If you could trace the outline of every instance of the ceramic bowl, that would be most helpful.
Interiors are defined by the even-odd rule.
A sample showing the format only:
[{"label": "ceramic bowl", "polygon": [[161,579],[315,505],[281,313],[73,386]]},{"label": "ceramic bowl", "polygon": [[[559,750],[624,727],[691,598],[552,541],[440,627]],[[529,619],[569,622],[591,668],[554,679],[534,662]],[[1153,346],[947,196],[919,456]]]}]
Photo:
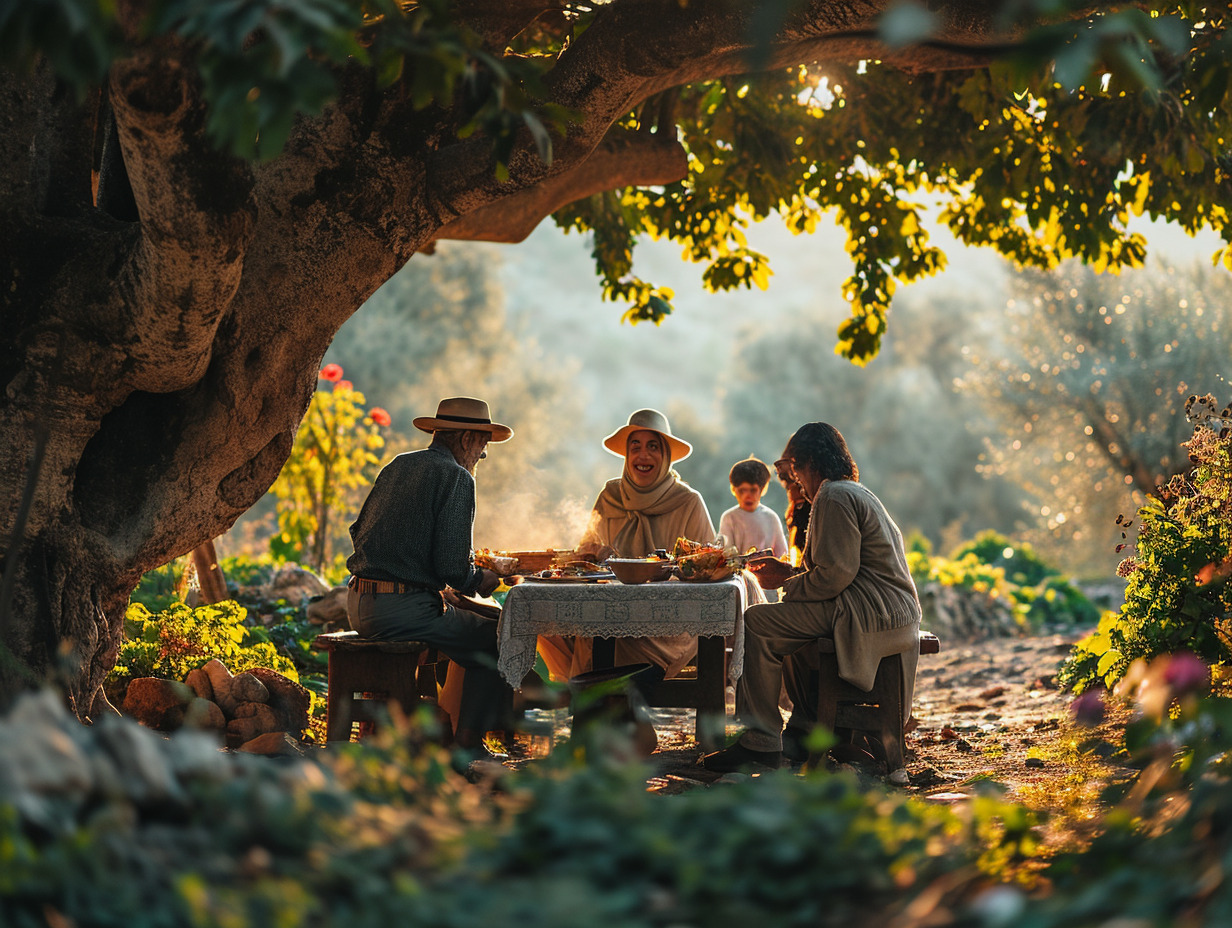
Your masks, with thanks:
[{"label": "ceramic bowl", "polygon": [[672,575],[673,563],[669,560],[620,558],[610,558],[605,563],[622,584],[634,584],[667,580]]}]

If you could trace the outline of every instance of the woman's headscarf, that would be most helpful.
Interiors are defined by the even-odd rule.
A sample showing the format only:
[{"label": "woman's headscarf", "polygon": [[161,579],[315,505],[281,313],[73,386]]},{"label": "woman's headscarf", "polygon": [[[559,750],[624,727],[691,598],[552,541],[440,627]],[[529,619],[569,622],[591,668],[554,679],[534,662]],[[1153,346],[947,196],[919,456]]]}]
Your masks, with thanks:
[{"label": "woman's headscarf", "polygon": [[710,520],[704,506],[698,507],[696,493],[679,479],[671,467],[670,445],[663,439],[664,454],[653,481],[648,487],[640,487],[632,480],[630,465],[626,454],[621,478],[608,481],[595,503],[590,526],[583,541],[611,545],[621,557],[644,557],[658,547],[671,547],[679,536],[709,542],[713,535],[713,526],[704,527],[699,523]]}]

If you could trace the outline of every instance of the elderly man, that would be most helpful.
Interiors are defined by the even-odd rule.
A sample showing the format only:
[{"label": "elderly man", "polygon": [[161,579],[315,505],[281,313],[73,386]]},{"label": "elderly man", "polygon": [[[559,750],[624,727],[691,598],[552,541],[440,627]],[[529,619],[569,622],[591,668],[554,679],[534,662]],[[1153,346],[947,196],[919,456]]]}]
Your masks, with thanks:
[{"label": "elderly man", "polygon": [[364,638],[423,641],[466,669],[456,725],[457,762],[463,766],[488,755],[482,741],[486,732],[503,727],[511,710],[512,692],[496,671],[497,622],[469,610],[451,593],[488,595],[499,585],[496,573],[475,566],[472,553],[472,533],[475,510],[474,468],[490,442],[503,442],[513,436],[511,428],[492,422],[486,401],[468,397],[441,399],[435,416],[414,418],[413,425],[434,436],[427,449],[398,455],[382,469],[350,531],[355,552],[346,562],[351,574],[347,603],[349,624]]},{"label": "elderly man", "polygon": [[[871,690],[881,658],[902,653],[906,707],[910,708],[918,650],[921,607],[907,564],[902,534],[875,495],[858,482],[859,471],[840,433],[833,426],[818,422],[804,425],[791,437],[783,456],[812,504],[803,567],[797,570],[774,558],[755,559],[748,565],[765,588],[783,588],[782,602],[748,607],[745,613],[745,668],[737,688],[737,714],[749,727],[734,746],[701,758],[704,768],[726,773],[754,765],[779,767],[784,751],[783,725],[778,706],[784,675],[784,659],[820,636],[834,638],[839,676],[865,690]],[[790,673],[787,690],[796,708],[789,730],[799,730],[810,722],[817,694],[802,692],[803,673]]]}]

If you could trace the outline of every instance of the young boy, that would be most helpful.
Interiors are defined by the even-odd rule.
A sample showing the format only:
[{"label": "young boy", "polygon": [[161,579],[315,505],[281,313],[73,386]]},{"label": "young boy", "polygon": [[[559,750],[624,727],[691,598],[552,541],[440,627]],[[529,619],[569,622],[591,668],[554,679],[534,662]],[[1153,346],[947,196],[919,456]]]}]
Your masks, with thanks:
[{"label": "young boy", "polygon": [[771,475],[767,464],[753,457],[735,463],[729,474],[732,494],[739,504],[722,513],[719,531],[741,554],[752,550],[771,550],[776,557],[782,558],[789,552],[782,522],[777,514],[761,503],[761,499],[768,486]]}]

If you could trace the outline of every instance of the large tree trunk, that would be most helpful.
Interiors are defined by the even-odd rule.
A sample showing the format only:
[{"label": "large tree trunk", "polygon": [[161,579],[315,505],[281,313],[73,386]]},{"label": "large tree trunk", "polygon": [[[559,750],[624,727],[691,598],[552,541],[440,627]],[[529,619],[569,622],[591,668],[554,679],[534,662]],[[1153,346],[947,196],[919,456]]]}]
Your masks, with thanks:
[{"label": "large tree trunk", "polygon": [[[117,653],[126,599],[142,573],[222,533],[269,488],[284,462],[313,391],[321,358],[340,324],[409,258],[439,237],[519,240],[547,213],[597,190],[677,181],[687,173],[684,153],[669,133],[608,133],[613,122],[650,95],[685,82],[743,70],[749,35],[747,8],[670,2],[614,3],[561,56],[547,79],[551,101],[585,115],[556,146],[552,165],[541,163],[529,139],[512,154],[509,181],[497,180],[487,141],[456,136],[468,116],[441,105],[416,111],[398,86],[378,92],[367,69],[344,72],[339,100],[319,118],[300,121],[283,153],[271,163],[250,165],[216,152],[206,139],[192,58],[173,42],[139,49],[112,67],[106,91],[80,100],[43,70],[5,75],[0,85],[0,332],[0,530],[13,593],[0,638],[0,705],[21,688],[51,677],[62,679],[79,715],[86,715]],[[878,51],[870,28],[884,3],[815,2],[796,8],[765,56],[772,68],[830,53],[852,60]],[[460,7],[500,49],[511,28],[536,16],[540,5],[468,3]],[[39,425],[50,435],[23,530],[15,526]]]}]

